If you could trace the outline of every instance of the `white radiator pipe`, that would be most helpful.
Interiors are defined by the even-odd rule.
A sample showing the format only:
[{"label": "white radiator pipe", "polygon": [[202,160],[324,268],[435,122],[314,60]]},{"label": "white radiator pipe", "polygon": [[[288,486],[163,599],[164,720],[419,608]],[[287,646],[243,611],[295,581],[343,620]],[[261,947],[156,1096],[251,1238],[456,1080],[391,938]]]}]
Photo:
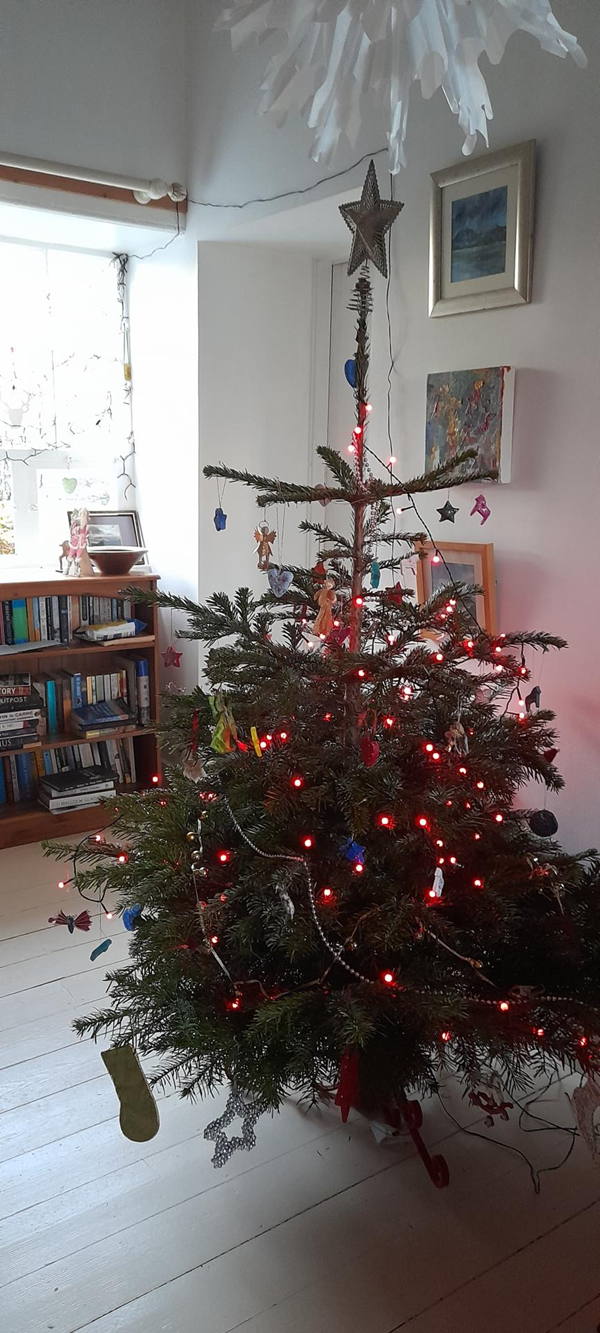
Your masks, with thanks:
[{"label": "white radiator pipe", "polygon": [[0,151],[0,166],[13,168],[116,188],[132,192],[136,201],[142,204],[168,196],[174,202],[181,202],[187,197],[187,192],[177,181],[169,185],[161,179],[146,180],[77,167],[60,163],[25,157]]}]

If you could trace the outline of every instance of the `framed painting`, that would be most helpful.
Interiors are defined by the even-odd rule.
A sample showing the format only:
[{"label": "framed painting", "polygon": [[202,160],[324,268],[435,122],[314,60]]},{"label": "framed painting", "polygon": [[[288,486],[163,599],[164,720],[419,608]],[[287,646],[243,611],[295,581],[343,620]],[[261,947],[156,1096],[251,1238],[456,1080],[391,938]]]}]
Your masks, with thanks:
[{"label": "framed painting", "polygon": [[420,605],[444,587],[451,588],[455,582],[482,589],[481,593],[473,591],[465,599],[467,606],[483,630],[492,635],[497,633],[497,619],[493,544],[461,543],[438,543],[424,542],[420,548],[416,568],[417,598]]},{"label": "framed painting", "polygon": [[514,369],[503,366],[474,370],[454,371],[429,374],[427,381],[425,454],[425,471],[430,472],[441,464],[448,462],[465,449],[476,449],[476,463],[483,469],[496,470],[500,482],[510,481],[514,398]]},{"label": "framed painting", "polygon": [[[94,549],[106,547],[143,547],[144,543],[139,517],[136,511],[101,511],[89,513],[89,528],[88,549],[92,557]],[[136,562],[133,569],[148,565],[147,555],[143,554]],[[71,525],[72,515],[69,511],[68,520]]]},{"label": "framed painting", "polygon": [[535,142],[531,140],[435,173],[431,176],[429,302],[430,317],[477,311],[514,304],[528,303],[531,299]]}]

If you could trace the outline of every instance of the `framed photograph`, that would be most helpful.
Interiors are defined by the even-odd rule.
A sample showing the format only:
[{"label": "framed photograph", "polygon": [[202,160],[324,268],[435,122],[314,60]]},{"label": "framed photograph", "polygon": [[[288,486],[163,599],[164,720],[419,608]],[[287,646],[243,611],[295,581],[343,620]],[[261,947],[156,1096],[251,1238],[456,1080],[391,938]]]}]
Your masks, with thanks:
[{"label": "framed photograph", "polygon": [[[426,541],[418,550],[425,553],[419,557],[416,568],[417,598],[420,604],[442,588],[452,586],[452,581],[484,589],[482,593],[474,593],[465,600],[482,629],[493,636],[497,631],[497,622],[493,544],[461,543],[439,543],[435,546]],[[443,558],[437,563],[434,558],[437,552]]]},{"label": "framed photograph", "polygon": [[499,481],[510,482],[514,396],[514,369],[507,366],[429,374],[427,379],[425,471],[430,472],[466,449],[474,448],[477,453],[476,463],[482,468],[497,469]]},{"label": "framed photograph", "polygon": [[529,302],[531,298],[535,141],[530,141],[459,164],[432,175],[430,218],[430,317],[476,311]]},{"label": "framed photograph", "polygon": [[[88,549],[93,558],[94,549],[106,547],[143,547],[144,543],[139,517],[136,511],[103,511],[89,513],[89,532]],[[149,565],[146,553],[135,562],[133,569]],[[69,511],[68,520],[71,525],[72,515]]]}]

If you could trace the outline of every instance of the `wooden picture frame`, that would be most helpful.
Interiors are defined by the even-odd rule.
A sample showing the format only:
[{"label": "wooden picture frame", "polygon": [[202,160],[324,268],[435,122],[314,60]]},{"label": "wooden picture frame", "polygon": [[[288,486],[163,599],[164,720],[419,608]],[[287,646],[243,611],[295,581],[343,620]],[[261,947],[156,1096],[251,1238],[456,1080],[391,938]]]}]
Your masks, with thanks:
[{"label": "wooden picture frame", "polygon": [[[105,546],[121,546],[143,547],[144,543],[138,511],[119,510],[115,511],[103,510],[89,513],[89,529],[88,550],[92,558],[94,549],[101,549]],[[133,569],[149,568],[148,554],[143,554],[134,564]],[[72,520],[72,513],[68,512],[69,526]],[[104,534],[105,540],[97,539]]]},{"label": "wooden picture frame", "polygon": [[484,310],[531,301],[534,201],[535,139],[455,165],[431,176],[429,294],[429,315],[433,317]]},{"label": "wooden picture frame", "polygon": [[[421,605],[440,587],[452,588],[452,576],[459,582],[482,587],[483,593],[473,595],[473,612],[482,630],[491,635],[497,634],[497,615],[493,544],[446,542],[436,543],[424,542],[417,550],[426,554],[419,556],[416,569],[417,600]],[[438,565],[432,562],[436,552],[443,558]],[[472,569],[472,578],[467,572]]]}]

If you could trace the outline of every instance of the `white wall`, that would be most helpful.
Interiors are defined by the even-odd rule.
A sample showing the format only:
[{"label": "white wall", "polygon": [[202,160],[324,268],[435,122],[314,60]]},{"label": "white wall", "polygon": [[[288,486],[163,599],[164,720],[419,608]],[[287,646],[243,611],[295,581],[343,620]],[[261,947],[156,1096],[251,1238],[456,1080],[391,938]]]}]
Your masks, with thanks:
[{"label": "white wall", "polygon": [[2,0],[0,15],[0,146],[6,151],[145,177],[164,176],[170,181],[184,178],[185,157],[184,92],[184,0]]},{"label": "white wall", "polygon": [[[207,243],[199,245],[199,417],[200,465],[219,462],[265,475],[305,481],[309,474],[313,450],[312,345],[316,314],[316,274],[312,259],[244,246]],[[216,532],[212,518],[218,502],[216,481],[200,478],[200,591],[202,599],[220,589],[232,594],[241,585],[260,593],[267,587],[266,574],[258,572],[253,533],[263,514],[257,507],[254,492],[239,484],[226,486],[222,506],[229,518],[225,532]],[[296,531],[305,507],[291,508],[270,508],[267,519],[278,535],[274,553],[276,561],[304,563],[307,539]]]},{"label": "white wall", "polygon": [[[153,568],[161,577],[161,588],[197,600],[199,557],[198,500],[198,339],[196,243],[189,237],[180,237],[172,246],[147,260],[130,262],[130,305],[132,340],[133,416],[136,441],[136,501]],[[163,682],[191,689],[198,681],[198,649],[194,643],[178,645],[184,650],[180,668],[163,672]],[[161,612],[161,649],[177,641],[171,631],[171,613]],[[173,616],[173,630],[186,627],[186,618],[178,614]]]},{"label": "white wall", "polygon": [[[461,507],[454,527],[439,524],[436,508],[446,496],[418,501],[438,540],[492,541],[496,551],[500,629],[542,628],[566,637],[570,651],[538,657],[533,680],[541,683],[543,703],[557,711],[560,734],[559,766],[568,782],[564,793],[547,801],[557,815],[564,844],[571,849],[599,842],[600,717],[597,684],[600,638],[598,618],[598,507],[600,495],[599,383],[600,273],[597,220],[600,210],[600,175],[592,136],[600,114],[598,14],[579,1],[556,9],[577,31],[591,61],[587,72],[551,59],[529,41],[513,42],[494,84],[495,147],[535,136],[538,143],[533,302],[527,306],[435,319],[427,318],[429,173],[457,161],[454,126],[444,110],[419,108],[417,131],[409,141],[410,165],[396,180],[396,192],[406,205],[394,228],[391,308],[395,356],[392,414],[395,448],[401,474],[413,475],[423,469],[426,372],[510,363],[517,368],[512,483],[484,487],[493,514],[484,527],[468,514],[477,488],[463,488],[451,497]],[[343,360],[352,350],[352,318],[343,310],[350,286],[341,269],[336,273],[332,381],[332,442],[344,447],[353,402],[343,378]],[[384,422],[388,361],[383,279],[376,278],[371,387],[373,445],[387,456]],[[530,800],[540,799],[540,789],[534,787]],[[380,169],[381,190],[388,184]]]}]

